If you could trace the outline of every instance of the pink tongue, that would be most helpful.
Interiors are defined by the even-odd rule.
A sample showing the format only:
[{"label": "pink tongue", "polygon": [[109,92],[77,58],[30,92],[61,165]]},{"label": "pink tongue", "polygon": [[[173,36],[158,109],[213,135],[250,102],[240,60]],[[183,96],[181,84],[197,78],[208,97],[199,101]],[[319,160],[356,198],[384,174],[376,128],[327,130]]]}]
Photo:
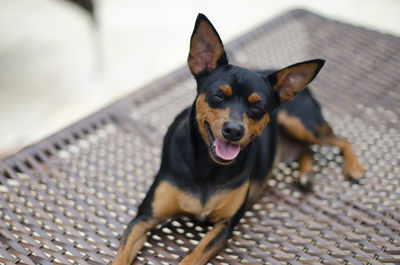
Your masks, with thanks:
[{"label": "pink tongue", "polygon": [[216,153],[218,156],[219,157],[224,160],[232,160],[237,157],[240,151],[240,146],[238,145],[232,144],[219,139],[216,139],[213,144],[215,148]]}]

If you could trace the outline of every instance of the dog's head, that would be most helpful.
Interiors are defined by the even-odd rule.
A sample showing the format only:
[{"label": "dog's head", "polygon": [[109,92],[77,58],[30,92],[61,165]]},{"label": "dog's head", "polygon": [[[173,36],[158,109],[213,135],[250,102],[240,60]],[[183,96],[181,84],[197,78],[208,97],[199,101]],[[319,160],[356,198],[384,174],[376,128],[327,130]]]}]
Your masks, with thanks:
[{"label": "dog's head", "polygon": [[324,60],[316,59],[295,64],[265,76],[256,72],[229,64],[222,42],[216,30],[207,18],[203,15],[199,14],[192,34],[188,59],[188,65],[197,82],[196,117],[199,129],[203,139],[209,148],[209,153],[212,159],[219,164],[226,165],[233,163],[241,150],[255,138],[260,135],[269,122],[271,112],[283,102],[293,99],[298,92],[305,88],[308,83],[312,81],[324,64]]}]

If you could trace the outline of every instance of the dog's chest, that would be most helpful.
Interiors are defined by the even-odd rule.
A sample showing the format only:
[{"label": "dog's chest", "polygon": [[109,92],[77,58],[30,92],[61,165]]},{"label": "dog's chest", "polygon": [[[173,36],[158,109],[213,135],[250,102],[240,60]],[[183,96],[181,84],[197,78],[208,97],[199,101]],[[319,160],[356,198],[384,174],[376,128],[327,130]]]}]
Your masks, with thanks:
[{"label": "dog's chest", "polygon": [[181,213],[187,213],[196,216],[201,220],[202,220],[208,217],[211,221],[215,221],[233,216],[242,204],[245,198],[249,185],[248,181],[244,183],[240,186],[233,189],[221,190],[212,195],[204,202],[194,194],[187,192],[168,182],[166,181],[160,183],[156,191],[156,198],[153,204],[153,210],[156,214],[156,216],[162,213],[170,213],[170,215]]},{"label": "dog's chest", "polygon": [[213,195],[204,203],[198,198],[188,194],[182,194],[178,201],[180,206],[183,211],[189,213],[193,214],[200,220],[204,220],[208,218],[212,221],[215,221],[233,216],[237,211],[244,201],[249,185],[247,181],[244,184],[236,188],[227,190],[222,190]]},{"label": "dog's chest", "polygon": [[192,214],[197,215],[201,218],[208,216],[211,212],[218,208],[220,208],[228,203],[229,194],[233,192],[233,190],[225,191],[224,189],[223,191],[219,191],[214,194],[207,196],[206,200],[200,198],[200,196],[187,192],[181,191],[177,196],[177,202],[180,209],[184,212]]}]

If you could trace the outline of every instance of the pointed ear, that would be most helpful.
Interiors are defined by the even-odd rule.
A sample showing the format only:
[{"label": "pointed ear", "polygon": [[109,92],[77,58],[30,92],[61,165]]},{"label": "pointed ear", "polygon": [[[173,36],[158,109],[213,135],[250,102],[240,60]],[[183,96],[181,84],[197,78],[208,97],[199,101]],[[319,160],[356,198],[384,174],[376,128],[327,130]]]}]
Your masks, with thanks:
[{"label": "pointed ear", "polygon": [[268,76],[268,79],[272,86],[274,90],[278,93],[281,103],[291,100],[296,96],[296,94],[306,87],[315,77],[318,73],[324,64],[326,60],[318,59],[313,59],[315,60],[306,61],[295,64],[282,69],[273,73]]},{"label": "pointed ear", "polygon": [[193,75],[196,76],[204,72],[213,70],[219,66],[228,63],[224,48],[221,40],[217,32],[209,20],[203,14],[199,14],[196,21],[193,33],[192,33],[190,45],[190,50],[188,58],[188,65]]}]

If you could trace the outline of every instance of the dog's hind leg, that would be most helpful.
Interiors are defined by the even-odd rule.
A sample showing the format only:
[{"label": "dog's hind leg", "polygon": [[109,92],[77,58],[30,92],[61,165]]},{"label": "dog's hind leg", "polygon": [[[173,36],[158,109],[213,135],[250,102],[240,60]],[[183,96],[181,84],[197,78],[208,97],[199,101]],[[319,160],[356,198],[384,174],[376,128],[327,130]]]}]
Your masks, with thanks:
[{"label": "dog's hind leg", "polygon": [[[344,158],[344,175],[351,180],[358,183],[360,178],[364,176],[364,167],[359,161],[352,148],[350,143],[346,138],[335,135],[332,130],[329,124],[325,121],[321,124],[320,124],[316,134],[307,129],[302,122],[301,119],[295,116],[290,116],[284,111],[278,114],[278,123],[288,135],[301,142],[308,145],[316,144],[321,145],[325,144],[339,147]],[[300,176],[305,176],[312,166],[312,155],[307,152],[303,153],[299,156],[300,168]],[[300,179],[299,182],[306,181]]]},{"label": "dog's hind leg", "polygon": [[364,167],[359,161],[352,148],[350,143],[346,138],[337,136],[334,135],[320,139],[320,144],[326,144],[339,147],[343,156],[344,160],[344,175],[349,179],[357,183],[359,182],[360,178],[362,178],[364,174]]},{"label": "dog's hind leg", "polygon": [[340,149],[344,159],[344,175],[350,180],[354,182],[359,183],[360,178],[362,178],[364,174],[364,167],[359,161],[353,150],[353,149],[350,143],[346,138],[335,135],[330,125],[326,122],[319,126],[318,131],[318,144],[325,144],[338,147]]},{"label": "dog's hind leg", "polygon": [[312,151],[308,146],[304,151],[299,157],[298,159],[299,165],[299,178],[298,180],[300,188],[304,190],[305,191],[311,191],[313,187],[313,174],[312,170],[313,160],[313,153]]}]

